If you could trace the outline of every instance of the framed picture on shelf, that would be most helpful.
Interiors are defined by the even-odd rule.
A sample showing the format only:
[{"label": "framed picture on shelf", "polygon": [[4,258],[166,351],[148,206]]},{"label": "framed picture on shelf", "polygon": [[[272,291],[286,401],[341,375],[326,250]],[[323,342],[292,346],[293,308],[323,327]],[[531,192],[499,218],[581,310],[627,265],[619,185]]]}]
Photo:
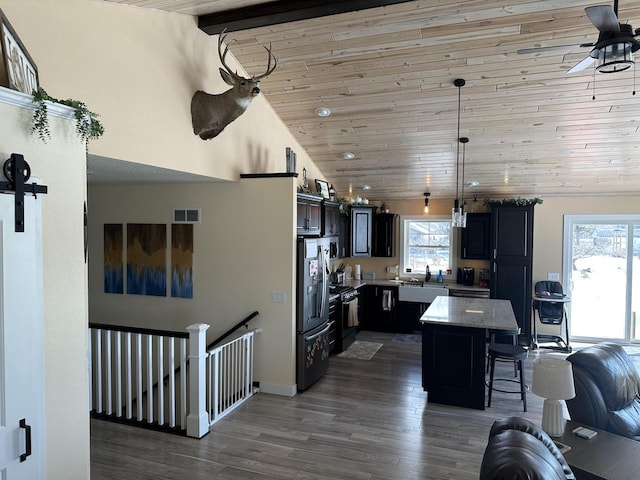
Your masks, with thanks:
[{"label": "framed picture on shelf", "polygon": [[38,74],[36,65],[30,56],[6,17],[0,9],[0,48],[2,55],[2,63],[0,66],[0,86],[4,86],[24,93],[29,94],[38,89]]},{"label": "framed picture on shelf", "polygon": [[329,199],[329,186],[327,182],[326,181],[315,179],[316,187],[317,192],[321,194],[323,198],[328,199]]}]

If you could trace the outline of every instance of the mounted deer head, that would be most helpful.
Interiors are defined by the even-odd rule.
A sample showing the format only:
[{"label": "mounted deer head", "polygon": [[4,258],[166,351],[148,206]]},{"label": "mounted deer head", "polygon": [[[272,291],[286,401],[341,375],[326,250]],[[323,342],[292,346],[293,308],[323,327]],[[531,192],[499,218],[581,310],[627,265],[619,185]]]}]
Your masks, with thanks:
[{"label": "mounted deer head", "polygon": [[249,78],[245,78],[232,71],[226,63],[225,58],[229,50],[229,45],[222,47],[227,35],[223,31],[218,40],[218,52],[223,68],[219,69],[222,79],[232,88],[220,94],[209,94],[200,90],[196,92],[192,98],[191,107],[192,122],[194,133],[205,140],[213,138],[222,132],[225,127],[241,115],[247,109],[252,99],[260,93],[259,84],[260,80],[271,74],[277,66],[277,60],[271,51],[271,45],[264,47],[268,54],[268,64],[265,74]]}]

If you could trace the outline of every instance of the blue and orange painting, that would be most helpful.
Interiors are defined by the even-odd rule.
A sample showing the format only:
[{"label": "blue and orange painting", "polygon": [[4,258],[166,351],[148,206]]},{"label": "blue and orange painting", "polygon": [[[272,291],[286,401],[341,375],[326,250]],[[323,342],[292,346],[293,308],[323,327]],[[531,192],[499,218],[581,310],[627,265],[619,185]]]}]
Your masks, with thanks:
[{"label": "blue and orange painting", "polygon": [[123,294],[123,273],[124,269],[123,260],[123,224],[104,224],[104,293],[110,293]]},{"label": "blue and orange painting", "polygon": [[172,251],[171,274],[171,296],[179,298],[193,298],[193,224],[172,224]]},{"label": "blue and orange painting", "polygon": [[166,296],[167,286],[166,257],[167,240],[165,224],[127,224],[127,294],[133,294],[159,296]]}]

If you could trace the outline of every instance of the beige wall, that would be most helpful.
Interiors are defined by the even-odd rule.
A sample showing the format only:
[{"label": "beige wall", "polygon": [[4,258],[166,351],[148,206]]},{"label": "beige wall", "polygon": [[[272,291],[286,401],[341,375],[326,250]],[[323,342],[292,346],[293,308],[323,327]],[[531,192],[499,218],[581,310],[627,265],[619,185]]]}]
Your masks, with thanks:
[{"label": "beige wall", "polygon": [[[563,278],[562,260],[564,215],[591,214],[638,214],[640,210],[640,196],[586,196],[584,197],[553,197],[543,198],[543,203],[535,206],[534,213],[534,229],[533,282],[546,279],[549,272],[561,273],[559,278]],[[391,274],[386,272],[386,267],[398,264],[398,257],[391,258],[354,258],[344,259],[344,263],[352,265],[360,264],[363,271],[372,271],[376,273],[376,278],[392,278]],[[422,215],[423,200],[391,201],[391,212],[401,215]],[[448,199],[430,199],[430,216],[449,216],[453,201]],[[480,261],[459,260],[459,266],[467,266],[477,268],[488,268],[488,262]],[[487,211],[483,206],[478,211]]]},{"label": "beige wall", "polygon": [[[90,109],[98,113],[106,131],[104,137],[90,144],[90,153],[111,158],[175,169],[227,180],[238,180],[240,173],[285,172],[285,147],[291,146],[298,155],[298,173],[305,166],[310,179],[324,178],[305,152],[262,96],[255,98],[245,113],[213,140],[205,141],[194,135],[191,126],[190,103],[193,93],[200,88],[212,94],[229,89],[218,74],[217,36],[210,37],[198,29],[196,19],[190,16],[155,11],[96,0],[0,0],[0,6],[18,33],[38,67],[41,86],[53,97],[83,100]],[[231,67],[237,65],[232,57],[227,58]]]},{"label": "beige wall", "polygon": [[[90,259],[89,264],[89,317],[92,322],[119,324],[180,331],[192,323],[206,323],[212,325],[206,335],[210,342],[253,312],[258,310],[259,316],[250,322],[250,327],[264,330],[256,339],[256,377],[265,391],[291,395],[295,392],[294,298],[295,294],[294,202],[295,178],[246,178],[239,183],[92,188],[89,192]],[[108,223],[171,223],[172,208],[201,208],[201,223],[194,225],[194,299],[133,295],[105,294],[103,284],[103,224]],[[272,292],[285,293],[286,303],[272,303]],[[170,228],[167,241],[170,246]]]},{"label": "beige wall", "polygon": [[[41,179],[41,183],[48,186],[48,194],[42,195],[43,291],[44,323],[43,327],[45,367],[44,372],[45,388],[43,393],[45,402],[46,466],[46,478],[89,479],[89,430],[87,364],[87,277],[84,259],[83,207],[86,196],[85,149],[75,134],[73,121],[50,117],[52,139],[46,144],[29,134],[32,111],[0,102],[0,161],[4,163],[11,153],[21,153],[30,165],[33,176]],[[20,369],[19,359],[8,359],[10,368]],[[24,96],[25,105],[31,106],[30,97]]]}]

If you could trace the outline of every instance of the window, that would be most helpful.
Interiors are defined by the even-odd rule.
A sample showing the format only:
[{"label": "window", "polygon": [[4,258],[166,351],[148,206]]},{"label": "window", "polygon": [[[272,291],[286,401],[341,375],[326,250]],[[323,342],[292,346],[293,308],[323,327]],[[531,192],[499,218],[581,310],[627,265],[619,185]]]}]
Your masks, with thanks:
[{"label": "window", "polygon": [[581,341],[611,341],[640,342],[640,316],[636,314],[640,309],[640,215],[564,215],[564,291],[572,299],[568,306],[571,338]]},{"label": "window", "polygon": [[452,268],[452,231],[450,218],[446,218],[402,217],[400,271],[405,274],[425,274],[427,265],[434,276],[440,269],[443,273]]}]

